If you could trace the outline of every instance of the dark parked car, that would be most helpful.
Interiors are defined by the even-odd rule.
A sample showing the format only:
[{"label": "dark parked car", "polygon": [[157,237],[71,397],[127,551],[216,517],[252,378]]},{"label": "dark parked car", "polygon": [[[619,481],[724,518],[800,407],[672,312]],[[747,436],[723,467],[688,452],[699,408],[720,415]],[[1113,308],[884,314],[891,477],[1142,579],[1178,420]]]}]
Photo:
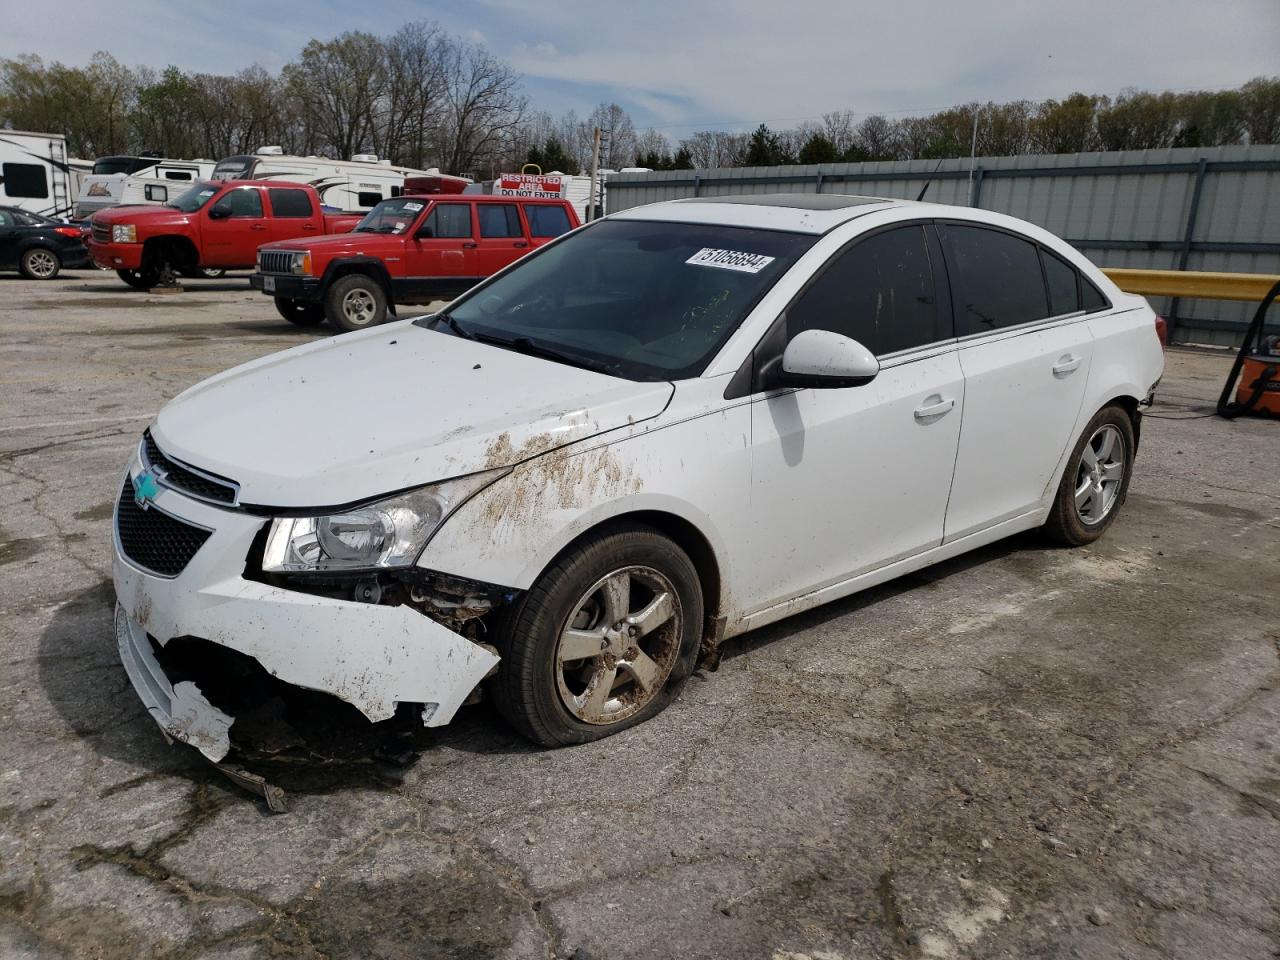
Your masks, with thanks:
[{"label": "dark parked car", "polygon": [[44,280],[55,278],[63,267],[74,268],[88,265],[88,252],[80,227],[10,207],[0,206],[0,270],[17,269],[25,278]]}]

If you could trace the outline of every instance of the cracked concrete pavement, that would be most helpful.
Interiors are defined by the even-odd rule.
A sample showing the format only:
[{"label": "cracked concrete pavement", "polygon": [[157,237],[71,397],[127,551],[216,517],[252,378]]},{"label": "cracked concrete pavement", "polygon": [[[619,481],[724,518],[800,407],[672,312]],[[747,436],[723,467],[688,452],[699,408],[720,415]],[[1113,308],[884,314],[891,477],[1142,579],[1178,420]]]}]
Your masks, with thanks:
[{"label": "cracked concrete pavement", "polygon": [[0,568],[3,572],[0,697],[0,956],[24,958],[493,957],[761,957],[776,960],[894,957],[1274,958],[1280,954],[1280,478],[1280,423],[1207,417],[1229,363],[1222,354],[1171,351],[1156,417],[1147,419],[1130,500],[1110,533],[1091,549],[1058,550],[1026,535],[730,642],[718,672],[696,674],[672,708],[654,721],[600,744],[543,752],[516,738],[483,703],[428,736],[408,768],[358,763],[291,794],[291,813],[274,817],[185,746],[167,746],[116,663],[109,576],[110,515],[123,463],[153,411],[187,385],[225,367],[323,334],[290,327],[241,278],[194,282],[179,296],[153,297],[130,291],[109,274],[79,271],[47,284],[0,277],[3,358],[0,373]]}]

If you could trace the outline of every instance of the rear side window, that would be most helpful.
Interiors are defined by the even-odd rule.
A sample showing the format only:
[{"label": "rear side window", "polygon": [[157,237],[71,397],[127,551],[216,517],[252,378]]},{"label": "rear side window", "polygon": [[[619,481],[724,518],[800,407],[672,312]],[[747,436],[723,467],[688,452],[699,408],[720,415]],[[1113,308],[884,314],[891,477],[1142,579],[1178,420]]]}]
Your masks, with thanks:
[{"label": "rear side window", "polygon": [[438,203],[424,221],[418,235],[435,238],[471,238],[472,234],[470,204],[454,203]]},{"label": "rear side window", "polygon": [[522,237],[523,233],[516,204],[478,204],[477,209],[481,238],[493,238]]},{"label": "rear side window", "polygon": [[569,231],[572,227],[567,213],[563,207],[556,205],[529,204],[524,207],[525,214],[529,224],[531,236],[537,238],[558,236]]},{"label": "rear side window", "polygon": [[1049,300],[1049,316],[1059,316],[1079,311],[1078,275],[1075,269],[1056,255],[1041,247],[1040,251],[1043,264]]},{"label": "rear side window", "polygon": [[273,215],[279,218],[304,218],[312,215],[312,207],[309,195],[304,190],[285,188],[270,188],[268,192]]},{"label": "rear side window", "polygon": [[14,225],[15,219],[9,211],[5,210],[0,210],[0,226],[9,226]]},{"label": "rear side window", "polygon": [[952,287],[958,337],[981,333],[1043,319],[1049,315],[1048,301],[1036,246],[1032,242],[997,230],[949,224],[941,228],[952,269]]},{"label": "rear side window", "polygon": [[879,356],[945,339],[940,330],[933,275],[923,226],[909,226],[876,234],[837,254],[821,274],[786,312],[789,338],[806,329],[826,329],[853,338]]},{"label": "rear side window", "polygon": [[0,165],[0,186],[9,197],[49,198],[48,184],[44,166],[34,164],[5,163]]}]

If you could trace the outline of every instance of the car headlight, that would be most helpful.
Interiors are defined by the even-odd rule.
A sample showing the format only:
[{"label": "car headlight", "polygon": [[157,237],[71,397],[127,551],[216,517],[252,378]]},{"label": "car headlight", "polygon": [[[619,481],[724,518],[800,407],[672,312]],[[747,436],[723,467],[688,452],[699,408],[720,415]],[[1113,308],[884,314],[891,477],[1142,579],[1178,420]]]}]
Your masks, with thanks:
[{"label": "car headlight", "polygon": [[294,252],[292,255],[292,261],[290,267],[291,274],[299,275],[311,275],[311,258],[309,252]]},{"label": "car headlight", "polygon": [[112,238],[113,242],[124,243],[131,243],[136,242],[136,225],[130,224],[114,224],[112,227]]},{"label": "car headlight", "polygon": [[422,487],[378,501],[329,514],[304,517],[283,517],[272,520],[262,563],[264,572],[314,572],[405,567],[413,564],[432,535],[455,509],[475,494],[511,471],[507,467]]}]

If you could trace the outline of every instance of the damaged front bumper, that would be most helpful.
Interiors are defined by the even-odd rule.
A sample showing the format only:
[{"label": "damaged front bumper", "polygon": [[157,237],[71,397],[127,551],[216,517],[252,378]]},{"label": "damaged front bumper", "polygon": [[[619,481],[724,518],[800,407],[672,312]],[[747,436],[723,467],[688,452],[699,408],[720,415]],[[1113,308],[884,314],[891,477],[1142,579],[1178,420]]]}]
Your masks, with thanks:
[{"label": "damaged front bumper", "polygon": [[151,639],[163,646],[176,637],[198,637],[253,657],[269,674],[296,686],[335,695],[375,722],[393,717],[398,703],[422,704],[426,726],[443,726],[497,662],[497,655],[407,606],[390,606],[335,599],[275,587],[242,577],[253,538],[267,521],[263,517],[201,503],[163,487],[148,507],[211,532],[178,576],[166,577],[141,568],[123,554],[118,533],[114,543],[113,574],[117,600],[115,627],[122,663],[145,706],[166,734],[193,746],[215,763],[227,755],[233,718],[215,707],[191,680],[172,684],[154,654]]}]

